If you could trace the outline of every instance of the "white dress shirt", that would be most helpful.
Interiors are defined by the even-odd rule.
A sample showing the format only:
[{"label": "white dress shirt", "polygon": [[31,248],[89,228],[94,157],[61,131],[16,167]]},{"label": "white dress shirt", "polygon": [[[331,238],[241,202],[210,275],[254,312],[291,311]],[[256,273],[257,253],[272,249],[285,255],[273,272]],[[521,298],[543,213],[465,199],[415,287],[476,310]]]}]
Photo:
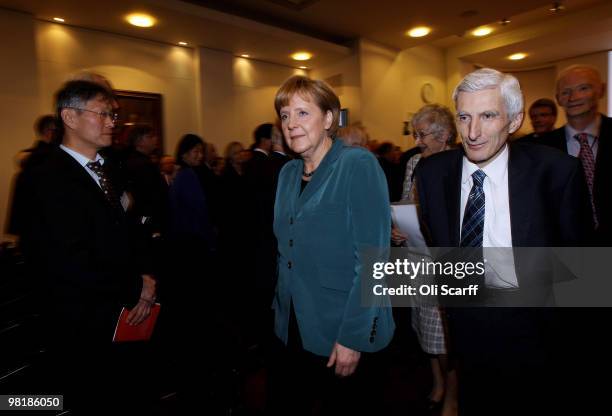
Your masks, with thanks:
[{"label": "white dress shirt", "polygon": [[263,153],[266,157],[269,156],[269,153],[266,151],[260,148],[255,148],[254,147],[253,152],[259,152]]},{"label": "white dress shirt", "polygon": [[[487,287],[501,289],[518,288],[518,282],[515,271],[512,249],[512,241],[509,199],[508,174],[508,165],[509,153],[508,146],[504,144],[504,148],[498,156],[482,169],[486,175],[483,184],[483,188],[485,196],[485,211],[483,241],[485,263],[485,283]],[[464,156],[462,166],[460,224],[463,224],[464,212],[473,183],[472,174],[480,168],[475,164],[471,162]],[[487,250],[487,247],[495,247],[504,249]]]},{"label": "white dress shirt", "polygon": [[[98,175],[86,165],[93,160],[90,159],[74,150],[67,147],[62,144],[60,147],[63,150],[75,159],[88,173],[100,187],[100,179]],[[96,152],[96,159],[92,162],[99,162],[102,166],[104,163],[104,159]]]},{"label": "white dress shirt", "polygon": [[574,137],[578,134],[583,133],[587,133],[588,142],[591,148],[593,155],[596,161],[598,149],[598,139],[601,122],[601,115],[598,113],[596,119],[582,131],[576,130],[567,123],[565,126],[565,134],[568,152],[570,156],[578,157],[580,149],[580,142]]}]

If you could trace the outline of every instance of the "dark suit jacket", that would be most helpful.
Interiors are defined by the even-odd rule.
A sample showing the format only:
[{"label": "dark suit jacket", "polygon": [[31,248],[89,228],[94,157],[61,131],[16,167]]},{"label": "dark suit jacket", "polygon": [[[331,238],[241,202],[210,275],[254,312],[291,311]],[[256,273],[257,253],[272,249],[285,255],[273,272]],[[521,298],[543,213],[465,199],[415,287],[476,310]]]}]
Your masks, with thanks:
[{"label": "dark suit jacket", "polygon": [[532,132],[532,133],[525,135],[515,140],[518,142],[527,143],[532,143],[537,142],[538,138],[542,136],[540,135],[536,135],[536,133]]},{"label": "dark suit jacket", "polygon": [[[152,162],[148,156],[136,150],[132,150],[127,154],[125,165],[126,186],[128,191],[130,191],[134,199],[134,205],[130,211],[130,215],[135,219],[138,224],[144,225],[149,237],[150,237],[152,232],[160,232],[166,229],[168,219],[167,186],[156,164]],[[143,219],[146,220],[143,224]]]},{"label": "dark suit jacket", "polygon": [[[598,151],[596,161],[593,189],[595,208],[598,216],[599,226],[595,233],[595,244],[607,246],[612,246],[612,192],[610,192],[612,185],[612,118],[601,115],[602,119],[599,135]],[[566,153],[567,153],[567,144],[565,134],[565,125],[539,138],[536,143],[542,144],[554,147]]]},{"label": "dark suit jacket", "polygon": [[145,261],[134,254],[137,244],[130,234],[125,215],[112,209],[107,203],[101,189],[83,167],[68,154],[59,148],[54,148],[44,162],[31,170],[26,182],[28,198],[22,241],[27,261],[40,281],[40,289],[48,303],[45,312],[49,312],[49,331],[54,341],[66,342],[91,340],[97,342],[111,342],[115,323],[122,305],[131,307],[137,302],[142,284],[140,273]]},{"label": "dark suit jacket", "polygon": [[22,151],[29,154],[21,163],[21,171],[16,175],[13,186],[13,192],[11,200],[11,204],[7,218],[7,232],[19,236],[21,233],[21,228],[23,220],[23,213],[27,207],[22,206],[27,203],[27,195],[24,195],[24,182],[30,170],[35,167],[41,164],[49,154],[50,150],[57,146],[56,144],[50,144],[39,139],[34,147]]},{"label": "dark suit jacket", "polygon": [[[583,173],[578,161],[559,152],[542,146],[518,143],[511,143],[509,149],[508,182],[512,239],[513,247],[537,247],[580,246],[587,240],[590,227],[587,191]],[[464,354],[485,356],[519,349],[541,348],[539,334],[546,323],[539,312],[524,308],[489,308],[486,313],[478,309],[458,308],[449,311],[449,321],[451,328],[451,343],[460,355]],[[461,181],[463,150],[457,149],[439,153],[421,161],[416,176],[422,221],[431,247],[459,247],[461,229],[460,214]],[[534,286],[532,268],[525,260],[514,258],[520,290],[530,290]]]},{"label": "dark suit jacket", "polygon": [[244,164],[244,174],[247,190],[245,197],[245,204],[250,224],[246,238],[246,246],[252,247],[251,260],[254,266],[253,283],[263,306],[268,309],[273,296],[276,279],[276,242],[272,228],[274,212],[274,200],[275,188],[274,165],[270,157],[259,151],[252,151],[252,158]]}]

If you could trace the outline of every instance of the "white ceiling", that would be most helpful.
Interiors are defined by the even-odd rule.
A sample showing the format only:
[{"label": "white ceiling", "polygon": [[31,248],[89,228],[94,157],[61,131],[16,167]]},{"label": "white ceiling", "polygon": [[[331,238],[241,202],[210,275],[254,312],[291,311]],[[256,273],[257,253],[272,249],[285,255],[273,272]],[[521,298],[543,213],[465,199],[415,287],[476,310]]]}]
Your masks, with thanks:
[{"label": "white ceiling", "polygon": [[[494,4],[489,0],[305,0],[102,0],[0,0],[0,7],[32,14],[38,19],[49,20],[56,16],[64,17],[69,25],[173,44],[184,41],[190,45],[228,51],[236,54],[249,53],[252,58],[294,67],[300,65],[289,58],[290,53],[299,50],[310,50],[315,57],[306,64],[312,68],[336,61],[351,53],[351,47],[358,38],[365,38],[397,50],[424,44],[460,51],[458,56],[470,62],[515,70],[541,66],[553,61],[612,48],[612,0],[565,0],[566,10],[555,14],[548,10],[552,2],[548,0],[516,0]],[[125,15],[136,11],[148,12],[158,19],[158,25],[147,29],[133,27],[124,22]],[[432,33],[424,38],[412,39],[403,35],[406,30],[419,23],[433,27]],[[476,39],[466,32],[482,24],[491,24],[496,32],[484,39]],[[531,54],[526,60],[514,62],[508,61],[505,56],[520,50]],[[496,22],[507,17],[513,21],[505,27]],[[304,8],[287,7],[295,3],[304,3]],[[572,23],[576,15],[580,24]]]}]

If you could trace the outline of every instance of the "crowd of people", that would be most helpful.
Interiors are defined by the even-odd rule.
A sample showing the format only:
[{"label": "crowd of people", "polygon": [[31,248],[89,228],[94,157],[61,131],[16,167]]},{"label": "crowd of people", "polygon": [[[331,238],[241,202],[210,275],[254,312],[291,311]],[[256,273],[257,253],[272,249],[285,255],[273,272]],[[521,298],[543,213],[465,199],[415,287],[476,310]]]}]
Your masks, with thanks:
[{"label": "crowd of people", "polygon": [[[270,414],[345,414],[378,407],[381,371],[375,357],[394,337],[395,326],[391,299],[382,296],[376,304],[362,303],[362,269],[368,261],[387,261],[391,246],[402,247],[407,238],[391,220],[390,202],[418,204],[422,232],[430,247],[611,246],[610,158],[612,147],[612,120],[596,110],[605,90],[599,73],[588,65],[563,69],[557,80],[556,101],[566,114],[567,124],[554,130],[558,107],[549,99],[535,100],[528,112],[534,132],[522,138],[511,137],[523,124],[524,102],[519,83],[513,76],[485,68],[467,74],[453,91],[454,112],[438,103],[424,106],[412,117],[411,128],[417,146],[403,153],[393,143],[371,141],[363,125],[339,126],[340,100],[326,83],[293,75],[278,90],[273,104],[279,121],[258,125],[248,150],[239,140],[229,143],[220,158],[214,145],[195,134],[183,135],[173,156],[160,154],[159,134],[149,125],[135,125],[123,133],[126,143],[115,144],[118,105],[109,82],[98,74],[83,74],[63,85],[56,95],[56,114],[41,117],[36,123],[37,145],[20,153],[8,231],[18,237],[30,271],[38,283],[48,356],[44,386],[66,396],[66,405],[77,414],[107,414],[120,405],[140,415],[146,409],[154,376],[152,359],[141,344],[111,343],[120,307],[129,308],[128,322],[134,326],[147,319],[154,304],[160,301],[168,324],[160,336],[168,338],[172,360],[193,375],[178,390],[185,403],[197,402],[211,385],[215,367],[241,349],[257,351],[269,365],[266,411]],[[569,356],[586,352],[582,342],[606,323],[607,311],[599,309],[496,308],[416,306],[412,311],[412,325],[423,351],[430,356],[433,383],[426,407],[443,415],[548,413],[576,403],[581,394],[568,387],[575,378],[592,374]],[[482,283],[491,295],[511,298],[531,289],[518,261],[505,266],[506,274],[487,268]]]}]

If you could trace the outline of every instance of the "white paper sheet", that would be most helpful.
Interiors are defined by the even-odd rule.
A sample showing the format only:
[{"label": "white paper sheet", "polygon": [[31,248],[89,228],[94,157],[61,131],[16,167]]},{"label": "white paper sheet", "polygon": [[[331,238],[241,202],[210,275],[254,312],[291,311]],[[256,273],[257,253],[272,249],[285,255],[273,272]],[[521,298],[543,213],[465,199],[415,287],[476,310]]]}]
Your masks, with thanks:
[{"label": "white paper sheet", "polygon": [[409,247],[413,247],[426,248],[427,246],[421,231],[417,212],[417,208],[415,204],[399,204],[395,205],[391,205],[392,220],[396,227],[407,237],[406,246]]}]

